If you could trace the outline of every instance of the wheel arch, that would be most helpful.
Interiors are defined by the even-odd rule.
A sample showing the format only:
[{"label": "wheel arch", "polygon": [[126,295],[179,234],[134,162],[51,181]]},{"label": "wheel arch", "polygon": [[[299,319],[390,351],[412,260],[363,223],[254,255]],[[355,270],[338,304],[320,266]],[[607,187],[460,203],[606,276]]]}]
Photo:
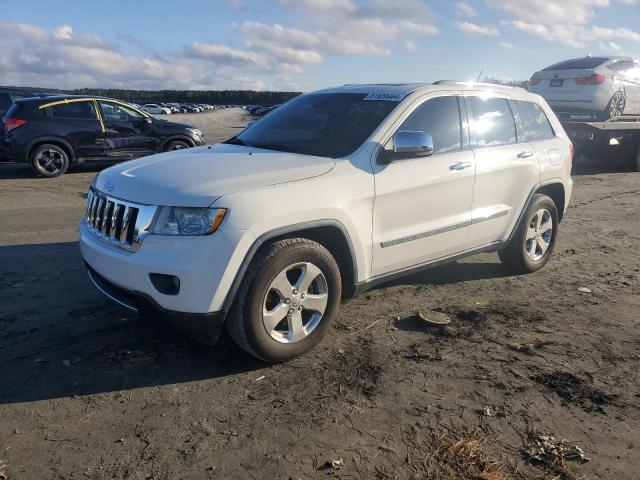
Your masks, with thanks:
[{"label": "wheel arch", "polygon": [[226,313],[230,310],[239,289],[245,277],[250,264],[259,252],[268,245],[276,241],[288,238],[305,238],[316,242],[326,248],[335,258],[341,274],[343,298],[348,298],[356,295],[357,269],[357,264],[355,252],[349,233],[342,223],[336,220],[323,220],[311,221],[275,229],[264,233],[255,240],[245,256],[228,292],[223,304],[223,309]]},{"label": "wheel arch", "polygon": [[76,158],[75,151],[70,143],[64,139],[59,137],[47,136],[49,137],[39,137],[33,140],[28,144],[26,158],[26,162],[31,162],[31,156],[35,148],[41,145],[46,144],[52,144],[57,146],[61,148],[66,152],[69,157],[70,163],[76,163]]},{"label": "wheel arch", "polygon": [[565,206],[565,201],[566,201],[564,185],[560,182],[551,182],[553,183],[548,183],[541,186],[534,192],[536,193],[543,194],[549,196],[554,202],[558,211],[559,222],[560,220],[561,222],[564,214]]}]

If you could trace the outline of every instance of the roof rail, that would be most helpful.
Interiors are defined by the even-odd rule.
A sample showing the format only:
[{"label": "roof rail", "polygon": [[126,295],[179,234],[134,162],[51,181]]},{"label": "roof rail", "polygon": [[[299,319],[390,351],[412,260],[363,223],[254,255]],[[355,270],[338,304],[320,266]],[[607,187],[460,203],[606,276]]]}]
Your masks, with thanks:
[{"label": "roof rail", "polygon": [[522,87],[514,85],[515,86],[498,84],[477,82],[471,81],[444,80],[439,80],[432,83],[435,85],[462,85],[486,87],[508,89],[512,90],[518,88],[522,88]]}]

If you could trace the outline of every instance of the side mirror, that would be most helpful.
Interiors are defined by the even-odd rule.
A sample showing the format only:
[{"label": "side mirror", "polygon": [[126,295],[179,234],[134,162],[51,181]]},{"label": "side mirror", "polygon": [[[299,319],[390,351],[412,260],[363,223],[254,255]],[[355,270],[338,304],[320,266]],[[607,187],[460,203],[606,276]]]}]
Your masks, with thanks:
[{"label": "side mirror", "polygon": [[424,156],[429,156],[433,154],[434,148],[433,140],[431,135],[422,131],[418,131],[400,130],[395,133],[393,137],[393,158]]},{"label": "side mirror", "polygon": [[153,121],[151,117],[144,117],[143,122],[148,124],[152,124]]}]

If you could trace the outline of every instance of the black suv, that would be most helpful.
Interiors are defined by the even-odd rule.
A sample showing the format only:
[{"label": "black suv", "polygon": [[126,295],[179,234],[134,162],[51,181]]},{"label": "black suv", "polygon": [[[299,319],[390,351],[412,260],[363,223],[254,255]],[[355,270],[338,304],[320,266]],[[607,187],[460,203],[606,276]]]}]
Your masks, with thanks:
[{"label": "black suv", "polygon": [[29,98],[16,100],[3,117],[3,132],[0,138],[0,155],[12,161],[29,163],[37,174],[47,177],[55,177],[64,173],[71,163],[82,163],[86,161],[121,161],[161,152],[204,145],[205,141],[201,131],[192,126],[157,119],[128,104],[108,98],[73,96],[51,96],[44,98]]}]

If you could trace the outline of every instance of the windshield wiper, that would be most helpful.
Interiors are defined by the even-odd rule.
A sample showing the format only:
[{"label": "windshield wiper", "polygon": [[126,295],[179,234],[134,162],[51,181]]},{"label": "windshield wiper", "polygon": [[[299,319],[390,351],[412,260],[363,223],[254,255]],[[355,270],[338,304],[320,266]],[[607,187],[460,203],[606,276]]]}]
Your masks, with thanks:
[{"label": "windshield wiper", "polygon": [[239,145],[244,146],[248,146],[248,144],[242,140],[236,137],[238,136],[234,136],[229,139],[221,143],[228,144]]}]

